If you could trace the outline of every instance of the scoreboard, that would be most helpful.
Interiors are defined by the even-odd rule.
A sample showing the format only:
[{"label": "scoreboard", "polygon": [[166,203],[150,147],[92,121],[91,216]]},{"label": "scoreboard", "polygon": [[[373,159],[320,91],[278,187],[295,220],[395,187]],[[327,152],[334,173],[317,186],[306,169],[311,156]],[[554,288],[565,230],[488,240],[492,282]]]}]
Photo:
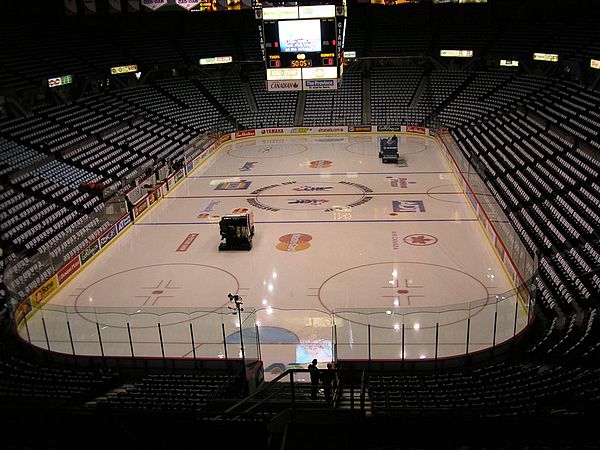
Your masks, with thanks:
[{"label": "scoreboard", "polygon": [[263,6],[255,11],[257,16],[261,21],[259,26],[261,39],[261,46],[266,69],[267,91],[312,90],[337,89],[343,72],[342,57],[345,28],[346,9],[343,3],[335,4],[331,3],[297,4],[293,6]]}]

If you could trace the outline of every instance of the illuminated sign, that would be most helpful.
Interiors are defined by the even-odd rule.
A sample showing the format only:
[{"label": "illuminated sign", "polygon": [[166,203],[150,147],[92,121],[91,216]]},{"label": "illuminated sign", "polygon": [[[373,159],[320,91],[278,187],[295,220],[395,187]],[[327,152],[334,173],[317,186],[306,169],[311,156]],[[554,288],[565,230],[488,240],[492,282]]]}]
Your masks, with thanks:
[{"label": "illuminated sign", "polygon": [[283,20],[292,19],[298,19],[298,7],[287,7],[267,8],[263,8],[263,20],[278,20],[285,19]]},{"label": "illuminated sign", "polygon": [[445,57],[473,57],[473,50],[440,50],[440,56]]},{"label": "illuminated sign", "polygon": [[113,75],[126,73],[137,72],[138,70],[138,66],[136,65],[128,65],[126,66],[122,66],[112,67],[110,70],[111,74]]},{"label": "illuminated sign", "polygon": [[558,60],[558,54],[535,53],[534,53],[533,55],[533,59],[535,60],[553,62],[557,62]]},{"label": "illuminated sign", "polygon": [[71,75],[63,75],[65,76],[50,78],[48,80],[48,86],[51,88],[65,85],[70,84],[73,82],[73,76]]},{"label": "illuminated sign", "polygon": [[337,79],[337,67],[319,67],[313,68],[304,67],[302,70],[302,79],[306,80],[319,79]]},{"label": "illuminated sign", "polygon": [[303,80],[303,90],[334,90],[338,88],[338,79],[315,79],[313,80]]},{"label": "illuminated sign", "polygon": [[200,65],[204,65],[219,64],[231,63],[234,59],[230,56],[221,56],[219,57],[201,58],[200,61]]},{"label": "illuminated sign", "polygon": [[356,51],[344,51],[343,56],[344,54],[344,58],[356,58]]},{"label": "illuminated sign", "polygon": [[519,65],[519,61],[513,60],[500,60],[500,66],[511,67],[518,67]]},{"label": "illuminated sign", "polygon": [[283,80],[281,81],[275,80],[271,81],[267,81],[267,91],[272,92],[295,91],[302,90],[302,85],[299,81],[293,80]]},{"label": "illuminated sign", "polygon": [[600,69],[600,60],[592,59],[590,61],[590,67],[594,69]]},{"label": "illuminated sign", "polygon": [[316,18],[335,17],[335,5],[312,5],[308,6],[299,6],[299,18]]},{"label": "illuminated sign", "polygon": [[299,80],[302,78],[301,69],[297,68],[285,68],[283,69],[267,69],[267,80]]}]

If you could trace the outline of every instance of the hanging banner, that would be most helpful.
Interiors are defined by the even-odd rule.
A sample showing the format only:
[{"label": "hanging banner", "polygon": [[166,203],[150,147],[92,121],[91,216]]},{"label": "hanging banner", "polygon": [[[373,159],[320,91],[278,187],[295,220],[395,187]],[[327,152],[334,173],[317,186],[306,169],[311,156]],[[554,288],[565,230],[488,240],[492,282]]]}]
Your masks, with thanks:
[{"label": "hanging banner", "polygon": [[167,4],[167,0],[140,0],[142,6],[154,10],[154,11]]},{"label": "hanging banner", "polygon": [[84,8],[84,14],[96,14],[97,10],[96,9],[96,0],[83,0]]},{"label": "hanging banner", "polygon": [[139,12],[140,10],[140,5],[139,0],[128,0],[128,11],[131,12]]},{"label": "hanging banner", "polygon": [[122,12],[121,1],[122,0],[109,0],[109,12],[112,13],[120,13]]},{"label": "hanging banner", "polygon": [[175,0],[175,3],[179,6],[189,11],[190,10],[201,3],[201,1],[195,0]]},{"label": "hanging banner", "polygon": [[64,0],[65,8],[65,14],[68,15],[76,15],[78,12],[77,1],[75,0]]}]

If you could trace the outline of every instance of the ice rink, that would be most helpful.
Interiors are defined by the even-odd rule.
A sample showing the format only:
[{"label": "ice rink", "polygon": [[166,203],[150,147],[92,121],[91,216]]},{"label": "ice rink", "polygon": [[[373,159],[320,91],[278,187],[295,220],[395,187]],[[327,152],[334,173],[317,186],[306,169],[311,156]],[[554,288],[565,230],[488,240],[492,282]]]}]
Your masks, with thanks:
[{"label": "ice rink", "polygon": [[[500,307],[490,300],[514,288],[454,177],[436,139],[399,134],[401,162],[385,165],[378,157],[379,134],[359,135],[265,137],[235,141],[224,146],[171,191],[57,293],[42,312],[29,320],[30,341],[46,348],[47,340],[38,319],[43,317],[52,350],[73,352],[72,340],[77,353],[115,355],[199,357],[237,357],[240,345],[236,314],[227,314],[228,293],[240,295],[246,313],[255,309],[257,313],[244,322],[245,345],[255,341],[254,318],[260,339],[260,355],[267,375],[317,358],[323,364],[334,357],[362,359],[369,357],[368,342],[372,343],[371,358],[430,358],[465,353],[465,334],[469,333],[469,351],[489,346],[513,336],[516,316],[522,328],[527,318],[513,300]],[[246,209],[254,212],[255,232],[251,251],[220,251],[219,216]],[[220,330],[203,335],[207,322]]]}]

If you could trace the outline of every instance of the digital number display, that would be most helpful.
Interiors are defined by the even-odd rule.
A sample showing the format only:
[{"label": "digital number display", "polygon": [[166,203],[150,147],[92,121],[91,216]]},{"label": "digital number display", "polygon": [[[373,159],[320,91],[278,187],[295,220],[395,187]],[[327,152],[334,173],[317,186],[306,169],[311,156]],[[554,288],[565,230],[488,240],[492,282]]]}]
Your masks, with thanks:
[{"label": "digital number display", "polygon": [[260,44],[267,73],[267,89],[281,90],[280,81],[301,80],[300,84],[292,83],[287,90],[312,90],[337,89],[339,79],[342,75],[342,55],[345,33],[346,17],[345,0],[338,0],[329,4],[321,4],[321,0],[305,0],[305,4],[293,6],[270,6],[255,11],[255,18],[259,20]]},{"label": "digital number display", "polygon": [[311,67],[312,65],[312,60],[308,60],[304,59],[305,60],[292,60],[291,62],[291,66],[292,68],[303,67]]},{"label": "digital number display", "polygon": [[331,65],[335,66],[337,62],[338,45],[336,31],[336,18],[328,17],[315,19],[277,20],[263,22],[265,58],[267,62],[267,67],[274,68],[301,68],[322,66],[324,58],[331,59]]}]

